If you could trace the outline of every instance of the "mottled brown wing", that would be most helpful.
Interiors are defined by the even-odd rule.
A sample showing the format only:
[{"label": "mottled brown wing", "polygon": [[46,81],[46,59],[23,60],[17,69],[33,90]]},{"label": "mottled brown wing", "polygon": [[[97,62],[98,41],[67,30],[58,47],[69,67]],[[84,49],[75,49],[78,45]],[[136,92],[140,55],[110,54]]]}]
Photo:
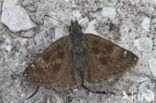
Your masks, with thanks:
[{"label": "mottled brown wing", "polygon": [[[77,74],[74,75],[74,72],[72,73],[73,68],[72,67],[69,62],[70,61],[68,57],[66,41],[66,37],[63,37],[61,38],[55,42],[48,48],[42,53],[38,56],[38,57],[32,64],[27,67],[23,74],[26,78],[32,82],[36,83],[40,85],[54,85],[58,84],[62,86],[59,87],[63,87],[66,88],[65,86],[71,85],[69,86],[75,85],[79,82],[78,78],[79,79]],[[65,79],[65,81],[63,82],[61,81]]]},{"label": "mottled brown wing", "polygon": [[73,87],[74,87],[81,84],[80,78],[78,72],[76,72],[74,68],[73,67],[73,66],[70,55],[68,55],[68,58],[65,58],[66,63],[64,65],[65,72],[63,73],[62,77],[58,83],[57,83],[56,87],[59,88],[63,88],[64,87],[66,89]]},{"label": "mottled brown wing", "polygon": [[[135,65],[136,65],[137,61],[138,61],[138,57],[136,55],[129,51],[113,43],[112,42],[98,36],[92,34],[88,34],[86,35],[87,39],[87,47],[88,45],[89,54],[94,62],[94,63],[97,67],[93,69],[99,69],[97,70],[103,73],[103,74],[108,76],[114,74],[120,73],[120,72],[128,70]],[[93,70],[89,72],[93,72],[96,70],[90,69]]]},{"label": "mottled brown wing", "polygon": [[96,68],[98,68],[97,64],[96,64],[91,56],[88,57],[89,61],[88,59],[88,64],[84,70],[85,70],[84,75],[84,85],[90,85],[94,84],[95,85],[103,83],[102,82],[107,80],[107,76],[102,73],[99,69]]}]

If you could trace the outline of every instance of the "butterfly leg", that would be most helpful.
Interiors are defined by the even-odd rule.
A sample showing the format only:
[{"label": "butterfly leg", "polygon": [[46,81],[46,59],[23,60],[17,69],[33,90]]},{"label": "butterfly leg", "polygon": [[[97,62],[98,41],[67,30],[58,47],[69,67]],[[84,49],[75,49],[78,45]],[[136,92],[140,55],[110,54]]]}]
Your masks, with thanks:
[{"label": "butterfly leg", "polygon": [[38,92],[39,88],[39,87],[38,85],[36,89],[28,98],[27,96],[27,100],[31,98]]}]

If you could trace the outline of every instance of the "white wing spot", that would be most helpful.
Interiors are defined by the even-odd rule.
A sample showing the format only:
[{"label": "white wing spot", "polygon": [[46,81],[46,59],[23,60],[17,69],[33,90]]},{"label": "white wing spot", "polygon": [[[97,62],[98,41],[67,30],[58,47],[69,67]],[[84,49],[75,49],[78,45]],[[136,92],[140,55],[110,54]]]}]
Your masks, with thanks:
[{"label": "white wing spot", "polygon": [[27,77],[28,76],[25,72],[24,76]]},{"label": "white wing spot", "polygon": [[137,60],[137,58],[134,58],[134,60]]},{"label": "white wing spot", "polygon": [[124,51],[124,56],[128,55],[127,54],[127,51]]},{"label": "white wing spot", "polygon": [[30,66],[33,68],[35,68],[35,65],[33,64]]}]

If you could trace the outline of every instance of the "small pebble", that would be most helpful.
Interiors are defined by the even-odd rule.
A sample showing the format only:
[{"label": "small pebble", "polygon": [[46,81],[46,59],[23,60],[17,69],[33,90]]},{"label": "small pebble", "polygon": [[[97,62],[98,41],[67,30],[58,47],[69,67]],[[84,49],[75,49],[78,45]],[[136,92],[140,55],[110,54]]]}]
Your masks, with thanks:
[{"label": "small pebble", "polygon": [[104,7],[102,11],[102,16],[106,17],[112,20],[114,20],[116,16],[116,8],[114,7]]},{"label": "small pebble", "polygon": [[27,30],[31,28],[35,27],[35,25],[31,20],[26,10],[19,5],[18,4],[18,0],[4,0],[3,5],[1,17],[1,22],[8,26],[8,27],[11,31],[16,32],[23,30]]},{"label": "small pebble", "polygon": [[95,29],[96,20],[91,20],[93,21],[89,22],[88,26],[85,30],[85,34],[86,33],[99,34]]},{"label": "small pebble", "polygon": [[136,46],[138,50],[145,52],[150,52],[151,51],[153,47],[153,43],[151,39],[147,37],[143,37],[141,38],[140,38],[134,41],[134,46]]},{"label": "small pebble", "polygon": [[150,25],[150,18],[146,17],[143,19],[143,20],[141,25],[143,29],[146,29],[144,30],[149,31]]}]

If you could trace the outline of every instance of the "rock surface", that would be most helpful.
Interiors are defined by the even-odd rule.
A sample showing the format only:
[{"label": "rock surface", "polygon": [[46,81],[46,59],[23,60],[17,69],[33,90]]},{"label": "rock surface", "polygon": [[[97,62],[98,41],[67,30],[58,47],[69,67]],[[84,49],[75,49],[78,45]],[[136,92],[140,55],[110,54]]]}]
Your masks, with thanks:
[{"label": "rock surface", "polygon": [[156,58],[150,58],[152,59],[148,60],[149,66],[152,73],[155,79],[156,77]]},{"label": "rock surface", "polygon": [[[156,16],[155,8],[155,4],[153,4],[154,0],[84,0],[17,0],[4,0],[2,4],[0,1],[0,7],[2,8],[1,19],[2,22],[9,27],[9,29],[1,23],[0,26],[0,36],[2,36],[2,43],[0,43],[0,103],[92,103],[133,103],[131,102],[140,103],[150,103],[154,102],[153,97],[156,93],[155,89],[156,83],[151,77],[156,75],[155,70],[155,58],[156,54],[155,37],[156,31],[155,29],[156,25],[155,14]],[[131,51],[139,57],[138,64],[132,68],[130,72],[127,71],[126,74],[114,82],[114,84],[108,92],[108,95],[89,92],[89,91],[81,87],[64,92],[56,92],[50,89],[41,86],[38,91],[33,97],[28,100],[26,98],[30,96],[36,89],[36,85],[32,83],[26,82],[23,78],[22,74],[26,67],[34,61],[37,56],[41,53],[50,45],[56,40],[60,38],[69,34],[68,29],[71,19],[77,19],[81,25],[83,30],[88,33],[93,33],[105,38],[126,49]],[[140,95],[142,99],[134,98]],[[124,99],[122,99],[124,95],[128,96]],[[144,95],[148,97],[149,98],[144,98]],[[102,89],[106,89],[103,87],[99,87]],[[54,52],[52,50],[51,54]],[[107,85],[105,87],[108,88]],[[134,92],[134,96],[132,95]],[[37,26],[34,28],[32,27]]]},{"label": "rock surface", "polygon": [[23,30],[27,30],[31,28],[35,27],[35,25],[31,20],[28,14],[24,8],[23,8],[19,5],[18,4],[18,0],[4,0],[2,8],[1,21],[3,23],[8,26],[11,31],[16,32]]},{"label": "rock surface", "polygon": [[144,28],[142,29],[146,29],[144,30],[149,31],[150,25],[150,18],[146,17],[143,19],[141,26]]},{"label": "rock surface", "polygon": [[116,11],[115,7],[104,7],[102,10],[102,16],[106,17],[112,20],[114,20],[116,16]]},{"label": "rock surface", "polygon": [[139,50],[145,52],[150,52],[152,50],[153,46],[153,42],[150,38],[146,37],[141,37],[143,38],[140,38],[134,41],[134,47],[135,45],[138,49]]},{"label": "rock surface", "polygon": [[84,32],[87,33],[96,34],[97,35],[101,35],[94,29],[96,29],[95,26],[96,22],[97,24],[96,20],[92,20],[91,23],[90,21],[87,27]]}]

